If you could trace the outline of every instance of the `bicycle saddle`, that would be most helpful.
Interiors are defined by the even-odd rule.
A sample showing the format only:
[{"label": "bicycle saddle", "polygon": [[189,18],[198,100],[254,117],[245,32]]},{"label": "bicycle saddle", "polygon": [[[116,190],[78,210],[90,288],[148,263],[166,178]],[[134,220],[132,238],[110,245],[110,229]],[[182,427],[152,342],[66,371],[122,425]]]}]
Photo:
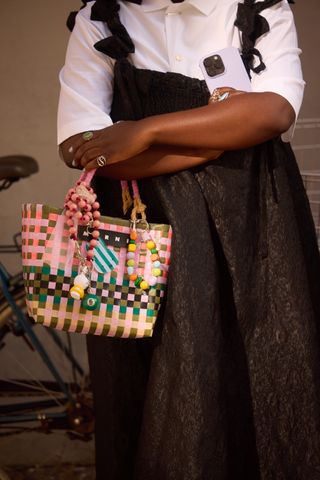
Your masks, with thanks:
[{"label": "bicycle saddle", "polygon": [[8,180],[12,181],[27,177],[38,171],[38,164],[34,158],[28,156],[20,155],[10,155],[8,156],[0,157],[0,180]]}]

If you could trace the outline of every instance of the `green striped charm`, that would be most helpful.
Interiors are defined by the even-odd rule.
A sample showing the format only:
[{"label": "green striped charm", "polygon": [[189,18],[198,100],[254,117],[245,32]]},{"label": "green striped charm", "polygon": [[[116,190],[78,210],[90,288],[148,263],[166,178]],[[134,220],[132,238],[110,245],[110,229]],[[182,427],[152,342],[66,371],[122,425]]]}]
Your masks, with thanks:
[{"label": "green striped charm", "polygon": [[103,240],[99,238],[98,245],[94,248],[94,252],[93,263],[95,269],[100,273],[104,274],[109,272],[113,270],[119,262],[117,255],[110,249],[106,245]]}]

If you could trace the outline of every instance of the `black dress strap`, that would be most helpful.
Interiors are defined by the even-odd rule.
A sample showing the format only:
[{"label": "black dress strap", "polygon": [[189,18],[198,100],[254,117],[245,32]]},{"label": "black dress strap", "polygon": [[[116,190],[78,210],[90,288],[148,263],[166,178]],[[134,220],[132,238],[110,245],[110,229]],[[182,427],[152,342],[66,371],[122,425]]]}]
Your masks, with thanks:
[{"label": "black dress strap", "polygon": [[[265,69],[266,65],[264,64],[262,56],[258,49],[255,48],[255,44],[258,38],[270,31],[269,25],[267,21],[260,13],[264,10],[279,3],[283,0],[266,0],[257,2],[254,0],[244,0],[244,3],[239,3],[238,5],[237,16],[235,22],[235,26],[242,32],[242,57],[249,74],[251,69],[255,73],[259,73]],[[254,67],[254,59],[256,56],[259,60],[259,64]]]},{"label": "black dress strap", "polygon": [[[105,21],[112,35],[97,42],[94,46],[97,50],[117,60],[126,57],[130,53],[134,53],[135,49],[134,45],[126,29],[122,24],[119,17],[119,13],[120,7],[116,0],[96,0],[96,1],[91,10],[91,20]],[[135,1],[132,3],[139,3],[141,2]]]}]

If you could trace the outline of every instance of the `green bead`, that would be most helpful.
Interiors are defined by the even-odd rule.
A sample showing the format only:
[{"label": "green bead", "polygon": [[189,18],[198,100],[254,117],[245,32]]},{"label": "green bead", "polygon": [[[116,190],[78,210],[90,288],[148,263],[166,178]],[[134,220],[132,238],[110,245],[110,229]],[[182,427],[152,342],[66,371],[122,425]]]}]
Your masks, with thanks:
[{"label": "green bead", "polygon": [[136,244],[136,241],[131,239],[130,241],[129,239],[129,244]]},{"label": "green bead", "polygon": [[81,303],[82,308],[91,311],[98,309],[100,305],[100,299],[95,295],[91,294],[87,294],[84,298]]},{"label": "green bead", "polygon": [[143,279],[140,275],[135,281],[134,283],[137,288],[139,288],[141,283],[143,280]]},{"label": "green bead", "polygon": [[158,254],[158,250],[156,248],[152,248],[154,249],[151,249],[151,253],[154,254]]}]

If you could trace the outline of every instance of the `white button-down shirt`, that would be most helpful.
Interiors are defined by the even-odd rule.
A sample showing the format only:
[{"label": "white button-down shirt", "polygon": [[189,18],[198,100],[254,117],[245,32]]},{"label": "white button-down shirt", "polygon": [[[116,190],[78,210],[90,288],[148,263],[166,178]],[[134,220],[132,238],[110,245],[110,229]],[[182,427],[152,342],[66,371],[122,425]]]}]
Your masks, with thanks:
[{"label": "white button-down shirt", "polygon": [[[198,63],[201,58],[229,46],[241,47],[241,37],[239,31],[234,25],[239,0],[186,0],[182,3],[173,3],[169,0],[143,0],[141,5],[120,1],[120,19],[131,37],[135,46],[135,52],[129,55],[129,60],[138,68],[156,70],[162,72],[175,72],[200,79],[204,79]],[[60,73],[61,90],[58,113],[58,144],[78,132],[100,129],[112,124],[110,114],[113,92],[113,74],[114,60],[96,50],[93,45],[111,34],[105,22],[89,20],[93,3],[89,2],[87,6],[78,13],[75,26],[69,41],[65,64]],[[261,13],[269,22],[270,32],[262,36],[256,43],[267,69],[259,74],[252,73],[252,90],[256,92],[274,92],[286,98],[293,107],[297,117],[301,105],[304,87],[299,56],[301,52],[298,47],[296,31],[292,14],[288,1],[284,0]]]}]

